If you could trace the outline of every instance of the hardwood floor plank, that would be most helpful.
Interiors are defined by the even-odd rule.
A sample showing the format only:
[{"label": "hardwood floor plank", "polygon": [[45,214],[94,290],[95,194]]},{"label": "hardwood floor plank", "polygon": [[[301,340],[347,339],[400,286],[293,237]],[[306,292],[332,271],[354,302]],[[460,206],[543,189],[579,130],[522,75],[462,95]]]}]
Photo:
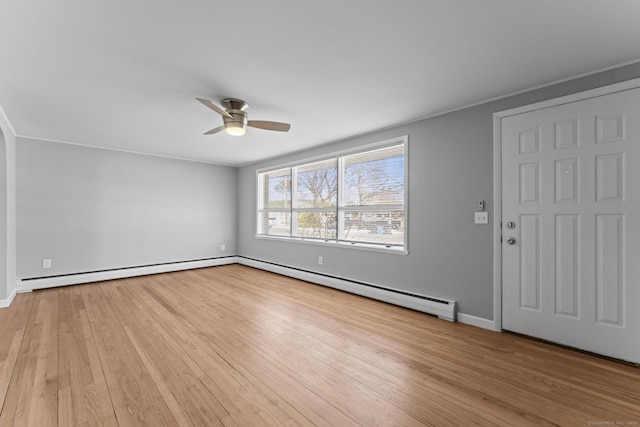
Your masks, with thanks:
[{"label": "hardwood floor plank", "polygon": [[82,289],[84,301],[88,311],[88,316],[96,346],[100,355],[103,370],[119,425],[124,426],[144,425],[161,426],[172,426],[177,424],[166,403],[145,368],[129,338],[112,309],[111,304],[102,289],[107,283],[86,286]]},{"label": "hardwood floor plank", "polygon": [[92,425],[221,425],[225,426],[284,425],[326,426],[449,425],[517,426],[564,425],[638,425],[640,421],[640,368],[507,333],[497,333],[453,322],[443,321],[428,315],[240,265],[231,265],[47,290],[17,296],[13,307],[0,311],[0,398],[3,394],[0,426],[29,425],[87,426]]},{"label": "hardwood floor plank", "polygon": [[[304,414],[313,422],[319,417],[327,423],[327,413],[338,418],[330,424],[341,425],[354,425],[354,419],[334,406],[330,408],[330,412],[326,412],[327,401],[317,394],[307,382],[301,381],[298,374],[292,365],[280,365],[272,363],[263,351],[256,351],[253,345],[244,337],[233,330],[233,325],[243,322],[241,313],[230,311],[199,295],[197,300],[198,304],[190,308],[189,312],[197,318],[197,322],[204,325],[203,332],[210,342],[220,343],[220,351],[225,357],[231,363],[248,378],[260,378],[267,383],[269,388],[280,394],[285,393],[282,397],[286,400],[294,399],[305,399],[305,404],[298,407],[319,412]],[[222,328],[207,325],[206,318],[209,311],[206,307],[217,307],[213,310],[226,325]],[[234,344],[229,346],[222,346],[226,341]],[[180,284],[176,282],[176,289],[181,289]],[[276,346],[280,344],[275,341],[271,344]],[[319,408],[323,408],[324,412],[320,412]],[[265,372],[270,373],[265,378]],[[344,413],[348,416],[343,418]]]},{"label": "hardwood floor plank", "polygon": [[154,322],[145,311],[139,310],[132,300],[123,296],[121,287],[136,286],[128,281],[121,285],[117,284],[103,288],[111,303],[114,311],[121,320],[128,336],[153,379],[168,403],[176,419],[180,425],[222,425],[221,419],[225,418],[229,414],[224,408],[202,383],[184,358],[184,354],[179,350],[179,346],[175,341],[166,339],[161,326]]},{"label": "hardwood floor plank", "polygon": [[[340,336],[330,336],[325,343],[315,337],[315,321],[307,322],[300,322],[292,308],[277,307],[263,299],[260,304],[247,309],[242,321],[254,322],[251,328],[241,325],[236,330],[239,336],[243,330],[254,330],[259,328],[259,333],[245,338],[247,345],[256,345],[255,352],[262,354],[267,363],[272,363],[296,377],[305,378],[305,384],[326,400],[328,392],[334,400],[348,402],[351,410],[358,405],[362,406],[360,417],[373,423],[391,422],[395,419],[408,423],[419,421],[409,412],[397,413],[393,410],[389,410],[385,414],[385,408],[390,397],[389,383],[361,366],[357,371],[350,367],[340,368],[343,363],[339,360],[350,356],[346,353],[335,350],[335,346],[346,338],[341,331]],[[224,307],[237,307],[237,299],[243,296],[218,295],[216,299]],[[436,422],[442,414],[435,411],[430,418]],[[376,411],[372,412],[366,404],[376,404]],[[389,419],[373,419],[372,416],[388,417]],[[256,319],[264,319],[266,322],[255,322]],[[285,366],[280,360],[288,360]],[[364,415],[365,411],[373,415]]]},{"label": "hardwood floor plank", "polygon": [[0,346],[0,414],[2,414],[11,380],[14,373],[20,350],[25,333],[27,322],[33,306],[33,293],[24,293],[16,296],[13,303],[9,308],[0,309]]},{"label": "hardwood floor plank", "polygon": [[38,345],[40,327],[36,327],[35,318],[39,297],[35,295],[32,308],[25,324],[25,330],[17,359],[5,399],[2,411],[0,415],[0,426],[27,426],[30,405],[30,397],[33,386],[36,360],[31,357],[32,347]]},{"label": "hardwood floor plank", "polygon": [[59,290],[59,301],[60,309],[59,318],[60,338],[59,371],[60,371],[58,425],[63,426],[89,425],[94,426],[117,426],[117,420],[102,369],[101,363],[93,337],[80,287],[66,287]]},{"label": "hardwood floor plank", "polygon": [[[370,332],[361,330],[359,325],[351,326],[345,324],[335,325],[336,314],[327,317],[332,323],[326,330],[316,325],[322,324],[322,314],[314,312],[314,318],[308,321],[294,321],[302,319],[288,309],[291,318],[283,318],[281,324],[276,324],[279,313],[288,311],[280,307],[261,316],[269,319],[269,327],[277,333],[289,328],[284,334],[296,348],[284,354],[280,354],[280,350],[287,347],[281,343],[273,346],[278,358],[297,359],[295,365],[308,365],[311,359],[324,368],[338,371],[337,377],[364,386],[384,399],[396,403],[406,413],[425,423],[431,421],[441,425],[449,420],[490,417],[484,421],[489,425],[505,418],[492,419],[487,408],[487,400],[473,395],[465,396],[465,400],[457,406],[451,405],[460,394],[447,396],[442,384],[423,384],[424,379],[416,375],[397,375],[408,371],[407,364],[415,371],[421,364],[420,355],[414,359],[403,357],[396,357],[398,340],[390,340],[382,345],[370,341]],[[409,389],[413,403],[420,403],[406,407],[401,406]],[[521,417],[518,412],[513,409],[509,422],[516,424]],[[485,409],[482,416],[479,411],[474,411],[474,401]],[[233,301],[224,301],[219,294],[216,298],[228,306],[237,304]],[[330,348],[331,352],[326,354],[318,349]],[[267,344],[259,342],[259,348],[268,348]],[[397,308],[382,304],[381,309]],[[432,368],[423,365],[422,369],[428,372]],[[262,301],[261,307],[272,307]],[[345,385],[339,385],[336,389],[344,389]],[[299,330],[301,324],[306,326],[304,330]],[[386,363],[376,366],[380,360]],[[364,360],[370,354],[375,356]],[[431,376],[430,383],[436,382]],[[317,339],[320,333],[324,338]],[[337,347],[342,351],[336,352]]]},{"label": "hardwood floor plank", "polygon": [[[259,411],[255,411],[251,404],[242,401],[239,391],[246,389],[240,381],[236,382],[230,379],[235,371],[228,369],[228,364],[219,358],[218,354],[212,351],[200,342],[197,330],[188,324],[181,324],[180,318],[176,318],[174,309],[170,311],[162,304],[157,304],[157,300],[151,297],[144,291],[133,292],[135,288],[128,288],[124,290],[130,295],[136,295],[131,299],[136,302],[140,311],[145,310],[159,324],[164,326],[164,339],[172,340],[178,344],[179,348],[183,350],[182,356],[186,362],[190,364],[192,370],[223,405],[230,414],[236,415],[242,412],[242,408],[249,419],[256,421],[260,420]],[[226,425],[232,415],[223,418]],[[209,377],[208,372],[215,378],[215,382]]]},{"label": "hardwood floor plank", "polygon": [[[270,389],[259,376],[255,377],[242,368],[218,343],[211,342],[201,331],[201,326],[193,324],[194,319],[189,320],[183,317],[176,319],[169,311],[163,310],[168,306],[164,302],[164,298],[152,289],[145,286],[147,295],[138,295],[138,299],[142,300],[149,308],[157,322],[163,323],[174,326],[165,328],[172,338],[181,343],[181,347],[188,348],[191,357],[202,369],[202,379],[234,417],[245,420],[240,424],[251,425],[260,424],[266,422],[273,425],[305,425],[310,423],[300,413]],[[128,291],[132,292],[137,288],[129,287]],[[177,294],[175,298],[181,298]],[[176,330],[175,326],[181,326]]]},{"label": "hardwood floor plank", "polygon": [[33,297],[33,305],[26,323],[25,331],[11,381],[0,418],[0,426],[30,426],[35,425],[42,426],[57,425],[57,355],[58,351],[57,328],[57,292],[48,290],[35,293]]},{"label": "hardwood floor plank", "polygon": [[32,409],[29,414],[28,425],[35,426],[57,426],[58,395],[57,397],[58,385],[58,295],[57,290],[47,290],[40,301],[36,321],[42,324],[41,334],[37,351],[33,356],[36,360],[35,379],[31,397]]},{"label": "hardwood floor plank", "polygon": [[[380,306],[376,313],[388,311],[385,315],[377,319],[363,317],[360,312],[355,317],[350,313],[344,319],[366,319],[362,324],[379,342],[387,331],[398,342],[409,346],[402,352],[405,357],[415,354],[417,358],[409,357],[409,363],[420,359],[433,365],[424,355],[437,353],[439,357],[435,359],[447,372],[451,369],[463,370],[458,379],[464,379],[474,375],[476,385],[500,377],[504,380],[505,387],[501,389],[490,388],[484,391],[480,388],[469,388],[470,395],[475,397],[475,406],[472,399],[463,405],[475,411],[478,404],[486,414],[491,402],[498,402],[504,409],[509,409],[516,418],[522,413],[519,404],[522,397],[526,397],[528,405],[537,404],[539,413],[550,420],[539,417],[533,421],[537,423],[566,423],[570,420],[586,420],[605,418],[604,414],[608,412],[607,399],[590,400],[588,394],[592,392],[591,388],[583,387],[584,394],[580,394],[580,388],[565,382],[563,387],[558,387],[558,373],[553,372],[553,376],[546,375],[537,366],[526,371],[530,387],[523,388],[521,382],[516,382],[514,387],[508,388],[511,378],[522,378],[520,367],[516,372],[510,372],[505,369],[512,361],[514,354],[508,351],[506,358],[497,361],[495,369],[483,370],[482,366],[486,364],[486,355],[481,355],[476,363],[469,363],[477,353],[468,353],[468,344],[459,338],[465,334],[460,329],[477,329],[468,326],[451,323],[439,326],[438,330],[412,330],[412,326],[398,322],[393,312],[403,309],[376,302]],[[633,416],[637,411],[637,393],[631,403],[622,404],[620,416]],[[326,307],[332,320],[341,316],[340,304],[335,301]],[[549,391],[545,389],[549,383],[556,383],[552,390],[559,394],[550,400],[547,395]],[[524,339],[518,342],[534,344],[536,349],[548,347],[548,345]],[[498,334],[483,330],[483,333],[509,340],[509,334]],[[439,387],[440,391],[450,381],[441,376]],[[426,335],[424,342],[420,337],[426,333],[439,335],[436,341]],[[433,382],[437,377],[432,371],[425,380]],[[574,395],[566,399],[566,392],[569,388]],[[297,291],[287,288],[287,294],[294,295]],[[358,337],[354,335],[348,342],[358,342]],[[460,383],[456,383],[455,394],[460,394],[459,387]],[[423,343],[428,343],[426,347],[411,349]],[[581,355],[575,351],[565,350],[572,355]],[[628,382],[628,378],[618,377],[619,381]],[[385,343],[380,341],[380,348],[385,348]],[[520,366],[521,361],[517,358],[516,367]],[[344,298],[358,298],[347,294]],[[376,325],[374,330],[366,325]],[[624,410],[625,406],[629,406],[630,412]],[[453,334],[445,331],[455,329]],[[571,361],[562,361],[563,366]],[[314,307],[316,311],[325,307]],[[264,280],[261,285],[269,285]]]}]

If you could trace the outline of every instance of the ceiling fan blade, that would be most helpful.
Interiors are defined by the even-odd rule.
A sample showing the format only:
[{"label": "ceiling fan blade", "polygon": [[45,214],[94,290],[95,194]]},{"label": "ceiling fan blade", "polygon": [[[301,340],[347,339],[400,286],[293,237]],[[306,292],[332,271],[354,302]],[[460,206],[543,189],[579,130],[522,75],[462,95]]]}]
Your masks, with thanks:
[{"label": "ceiling fan blade", "polygon": [[197,98],[195,99],[200,102],[204,105],[213,110],[219,114],[230,119],[233,118],[228,112],[209,101],[205,99]]},{"label": "ceiling fan blade", "polygon": [[266,130],[286,132],[290,130],[291,125],[287,123],[268,121],[252,120],[247,121],[247,126],[258,128]]},{"label": "ceiling fan blade", "polygon": [[222,125],[209,131],[205,133],[203,134],[205,135],[211,135],[219,132],[225,129],[225,127],[226,126]]}]

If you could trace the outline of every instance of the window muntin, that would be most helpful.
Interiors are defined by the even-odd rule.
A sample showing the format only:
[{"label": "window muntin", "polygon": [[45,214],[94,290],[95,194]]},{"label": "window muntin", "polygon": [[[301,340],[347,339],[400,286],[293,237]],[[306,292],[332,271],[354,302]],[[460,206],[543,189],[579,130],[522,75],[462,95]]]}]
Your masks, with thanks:
[{"label": "window muntin", "polygon": [[258,236],[273,236],[359,246],[369,246],[393,249],[406,249],[406,137],[391,144],[364,151],[350,153],[290,167],[258,173]]}]

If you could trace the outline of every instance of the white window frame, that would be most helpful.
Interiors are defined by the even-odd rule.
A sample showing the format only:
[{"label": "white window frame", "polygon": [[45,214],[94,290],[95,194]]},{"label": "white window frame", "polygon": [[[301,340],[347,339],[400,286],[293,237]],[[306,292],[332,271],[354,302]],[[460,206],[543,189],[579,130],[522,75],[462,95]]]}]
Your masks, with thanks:
[{"label": "white window frame", "polygon": [[[408,201],[409,185],[408,181],[409,173],[409,150],[408,135],[398,137],[353,148],[330,153],[326,155],[302,159],[292,163],[276,165],[256,170],[257,201],[255,215],[256,220],[255,237],[259,239],[273,240],[309,244],[358,249],[396,254],[407,255],[409,244],[408,240],[409,216]],[[344,156],[352,155],[389,147],[403,145],[404,149],[404,213],[403,246],[396,246],[379,243],[362,242],[346,240],[340,240],[340,228],[345,224],[340,224],[342,216],[341,212],[353,210],[362,211],[378,211],[382,210],[401,211],[401,205],[371,206],[364,206],[352,207],[343,205],[343,195],[341,186],[344,181],[343,173],[344,169],[342,164]],[[309,238],[293,236],[298,209],[296,205],[296,193],[297,179],[294,174],[297,167],[336,158],[338,159],[338,177],[337,206],[333,208],[306,208],[299,210],[307,212],[313,211],[324,212],[328,210],[336,212],[337,229],[335,239]],[[261,208],[263,194],[263,190],[260,186],[260,174],[287,168],[291,168],[291,227],[289,236],[275,236],[263,234],[259,234],[260,224],[260,213],[268,211],[268,209]]]}]

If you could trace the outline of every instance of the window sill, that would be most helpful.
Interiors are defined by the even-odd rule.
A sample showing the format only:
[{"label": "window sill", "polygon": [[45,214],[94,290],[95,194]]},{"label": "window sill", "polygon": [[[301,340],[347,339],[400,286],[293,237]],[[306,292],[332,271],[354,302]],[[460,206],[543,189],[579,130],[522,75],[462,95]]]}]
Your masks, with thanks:
[{"label": "window sill", "polygon": [[346,248],[367,251],[384,253],[398,255],[408,255],[409,251],[404,248],[394,247],[388,247],[380,245],[361,243],[327,241],[316,239],[310,239],[259,235],[255,235],[255,238],[261,240],[267,240],[283,242],[288,242],[298,244],[306,244],[339,248]]}]

